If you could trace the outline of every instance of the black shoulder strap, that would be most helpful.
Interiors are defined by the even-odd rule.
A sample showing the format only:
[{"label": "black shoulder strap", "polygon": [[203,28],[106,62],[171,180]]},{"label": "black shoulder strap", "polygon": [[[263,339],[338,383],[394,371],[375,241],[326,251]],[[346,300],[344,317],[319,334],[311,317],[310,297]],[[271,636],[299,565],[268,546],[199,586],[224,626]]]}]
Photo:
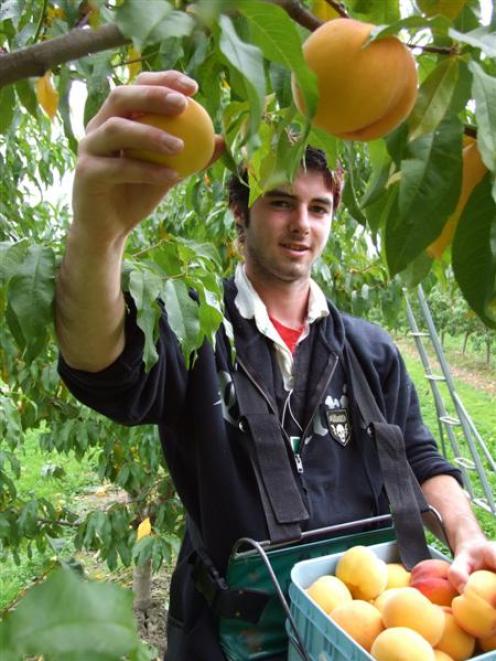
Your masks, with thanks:
[{"label": "black shoulder strap", "polygon": [[241,421],[248,426],[254,445],[254,457],[253,464],[269,533],[270,541],[274,543],[299,539],[301,535],[301,523],[309,518],[309,514],[303,502],[291,464],[288,451],[277,416],[269,411],[267,403],[261,394],[256,389],[242,369],[238,368],[233,374]]},{"label": "black shoulder strap", "polygon": [[428,511],[428,505],[407,458],[402,430],[396,425],[387,423],[376,401],[361,365],[349,342],[347,341],[345,351],[349,369],[350,386],[368,434],[375,439],[386,491],[389,500],[401,558],[404,565],[409,569],[422,560],[431,557],[425,536],[421,511]]}]

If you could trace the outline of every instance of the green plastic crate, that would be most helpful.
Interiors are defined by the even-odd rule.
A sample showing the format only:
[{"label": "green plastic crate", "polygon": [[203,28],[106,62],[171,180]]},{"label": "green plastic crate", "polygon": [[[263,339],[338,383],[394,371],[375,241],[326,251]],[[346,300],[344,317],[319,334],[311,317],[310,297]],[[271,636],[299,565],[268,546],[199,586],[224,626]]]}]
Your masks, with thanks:
[{"label": "green plastic crate", "polygon": [[[296,563],[291,572],[291,583],[289,587],[289,593],[291,601],[291,611],[307,654],[312,661],[374,661],[372,656],[354,642],[348,634],[331,620],[308,596],[305,591],[318,577],[327,574],[334,574],[337,563],[342,553],[333,554]],[[386,562],[399,562],[399,552],[396,542],[389,542],[369,546],[375,553]],[[303,661],[297,647],[291,629],[287,624],[289,642],[288,661]],[[481,661],[496,660],[496,652],[492,651],[472,658]],[[429,547],[432,557],[450,560],[433,548]]]}]

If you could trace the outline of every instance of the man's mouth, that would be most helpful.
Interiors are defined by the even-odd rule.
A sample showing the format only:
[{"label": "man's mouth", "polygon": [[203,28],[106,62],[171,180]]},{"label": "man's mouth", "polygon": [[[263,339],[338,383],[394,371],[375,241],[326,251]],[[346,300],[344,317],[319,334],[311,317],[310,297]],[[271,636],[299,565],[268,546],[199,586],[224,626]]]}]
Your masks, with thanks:
[{"label": "man's mouth", "polygon": [[303,253],[309,250],[308,246],[302,244],[294,243],[281,243],[280,245],[284,248],[291,251]]}]

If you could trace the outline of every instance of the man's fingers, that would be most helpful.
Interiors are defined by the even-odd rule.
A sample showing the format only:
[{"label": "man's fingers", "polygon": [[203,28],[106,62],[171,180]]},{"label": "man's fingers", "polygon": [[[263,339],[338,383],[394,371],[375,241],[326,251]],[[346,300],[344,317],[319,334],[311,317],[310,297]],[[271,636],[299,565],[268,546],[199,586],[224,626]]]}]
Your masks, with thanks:
[{"label": "man's fingers", "polygon": [[167,155],[179,153],[185,145],[182,140],[160,129],[131,120],[115,116],[109,118],[105,123],[88,134],[80,143],[80,153],[85,153],[97,156],[110,156],[125,149],[144,149]]},{"label": "man's fingers", "polygon": [[469,577],[470,569],[468,561],[461,557],[455,559],[451,565],[448,574],[449,581],[458,592],[461,593]]},{"label": "man's fingers", "polygon": [[112,117],[128,117],[143,113],[155,113],[169,115],[176,115],[181,113],[186,105],[186,97],[176,90],[165,87],[150,85],[125,85],[114,88],[110,93],[102,107],[88,125],[87,132],[93,131]]},{"label": "man's fingers", "polygon": [[198,90],[198,85],[195,80],[177,71],[173,71],[150,72],[143,72],[139,74],[133,84],[136,85],[157,85],[174,89],[186,95],[190,95],[195,94]]},{"label": "man's fingers", "polygon": [[79,178],[94,182],[96,187],[102,182],[114,184],[151,184],[162,186],[166,189],[171,187],[179,181],[180,177],[177,172],[164,166],[119,156],[111,157],[87,157],[83,156],[78,159],[77,169]]}]

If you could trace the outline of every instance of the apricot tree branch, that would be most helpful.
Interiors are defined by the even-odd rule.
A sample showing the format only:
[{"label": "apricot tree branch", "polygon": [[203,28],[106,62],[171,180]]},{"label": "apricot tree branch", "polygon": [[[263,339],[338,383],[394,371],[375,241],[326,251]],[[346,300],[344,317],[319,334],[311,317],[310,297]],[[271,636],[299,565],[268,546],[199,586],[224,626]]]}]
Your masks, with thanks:
[{"label": "apricot tree branch", "polygon": [[322,25],[322,21],[315,16],[309,11],[297,0],[268,0],[268,1],[281,7],[295,22],[311,31],[315,30]]},{"label": "apricot tree branch", "polygon": [[448,47],[425,46],[411,43],[405,43],[406,46],[412,49],[418,49],[427,52],[447,55],[449,56],[457,54],[458,50],[456,46]]},{"label": "apricot tree branch", "polygon": [[64,35],[8,54],[1,54],[0,59],[0,88],[4,86],[32,76],[42,76],[48,70],[57,65],[86,56],[92,53],[117,47],[129,43],[129,39],[123,35],[115,24],[107,24],[95,30],[84,28],[76,28]]},{"label": "apricot tree branch", "polygon": [[326,0],[326,1],[341,17],[345,18],[349,18],[349,16],[342,2],[339,2],[339,0]]}]

